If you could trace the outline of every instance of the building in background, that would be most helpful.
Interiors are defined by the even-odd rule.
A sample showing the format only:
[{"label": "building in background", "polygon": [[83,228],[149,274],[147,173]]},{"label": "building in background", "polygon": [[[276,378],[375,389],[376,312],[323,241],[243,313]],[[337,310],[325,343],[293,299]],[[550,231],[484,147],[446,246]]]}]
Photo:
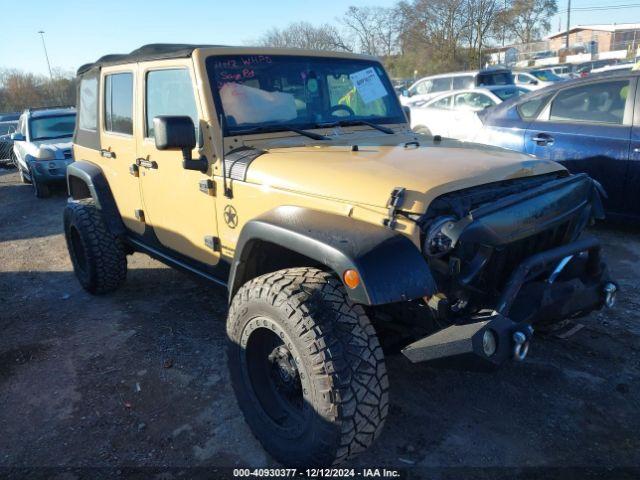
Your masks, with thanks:
[{"label": "building in background", "polygon": [[[581,50],[582,53],[597,54],[612,52],[635,51],[640,41],[640,23],[628,23],[621,24],[580,25],[573,27],[569,30],[569,49],[575,51]],[[556,51],[562,51],[566,45],[567,30],[564,30],[548,36],[549,46],[549,50]]]}]

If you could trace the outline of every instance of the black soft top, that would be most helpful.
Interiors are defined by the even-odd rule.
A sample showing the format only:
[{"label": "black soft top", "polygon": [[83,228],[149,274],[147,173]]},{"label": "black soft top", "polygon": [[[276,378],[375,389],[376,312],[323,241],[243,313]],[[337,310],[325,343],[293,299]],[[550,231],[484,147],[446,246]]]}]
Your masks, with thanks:
[{"label": "black soft top", "polygon": [[95,67],[99,67],[120,64],[172,58],[185,58],[190,57],[195,49],[202,48],[219,47],[219,45],[195,44],[147,44],[127,54],[109,54],[100,58],[95,62],[82,65],[77,71],[77,75],[81,75]]}]

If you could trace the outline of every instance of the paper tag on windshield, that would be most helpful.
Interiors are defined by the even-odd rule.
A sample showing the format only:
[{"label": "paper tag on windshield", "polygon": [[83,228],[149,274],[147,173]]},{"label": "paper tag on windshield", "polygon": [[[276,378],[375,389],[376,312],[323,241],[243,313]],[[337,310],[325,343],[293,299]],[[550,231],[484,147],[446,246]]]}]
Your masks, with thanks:
[{"label": "paper tag on windshield", "polygon": [[388,93],[385,88],[373,67],[368,68],[349,75],[349,77],[363,101],[368,104],[387,95]]}]

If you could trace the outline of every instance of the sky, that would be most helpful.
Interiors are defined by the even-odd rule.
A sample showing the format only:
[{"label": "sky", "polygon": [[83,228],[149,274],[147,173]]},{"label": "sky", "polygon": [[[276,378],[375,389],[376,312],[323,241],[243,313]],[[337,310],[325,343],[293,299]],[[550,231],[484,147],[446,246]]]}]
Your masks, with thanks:
[{"label": "sky", "polygon": [[[146,43],[204,43],[233,45],[250,43],[272,27],[281,28],[292,22],[307,21],[316,24],[336,22],[350,5],[392,7],[397,0],[124,0],[27,0],[23,3],[18,0],[0,0],[0,9],[4,20],[0,29],[0,68],[17,69],[41,74],[48,73],[42,42],[38,31],[43,29],[52,68],[74,71],[81,65],[109,53],[126,53]],[[633,8],[572,12],[572,24],[640,22],[640,2]],[[572,8],[635,4],[629,0],[572,0]],[[565,28],[566,12],[552,19],[552,31],[557,31],[560,23]],[[566,0],[558,0],[559,11],[566,11]]]}]

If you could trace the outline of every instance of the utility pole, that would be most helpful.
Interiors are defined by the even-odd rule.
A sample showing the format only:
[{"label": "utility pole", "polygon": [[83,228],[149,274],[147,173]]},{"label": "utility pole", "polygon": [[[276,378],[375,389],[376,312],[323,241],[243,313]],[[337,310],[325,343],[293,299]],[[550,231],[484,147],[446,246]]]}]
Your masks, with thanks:
[{"label": "utility pole", "polygon": [[52,72],[46,47],[46,45],[44,37],[44,31],[41,30],[37,32],[39,33],[41,37],[45,55],[46,60],[50,77],[52,79],[53,79]]},{"label": "utility pole", "polygon": [[571,5],[571,0],[568,0],[567,13],[566,35],[566,41],[565,46],[567,50],[569,49],[570,25]]}]

